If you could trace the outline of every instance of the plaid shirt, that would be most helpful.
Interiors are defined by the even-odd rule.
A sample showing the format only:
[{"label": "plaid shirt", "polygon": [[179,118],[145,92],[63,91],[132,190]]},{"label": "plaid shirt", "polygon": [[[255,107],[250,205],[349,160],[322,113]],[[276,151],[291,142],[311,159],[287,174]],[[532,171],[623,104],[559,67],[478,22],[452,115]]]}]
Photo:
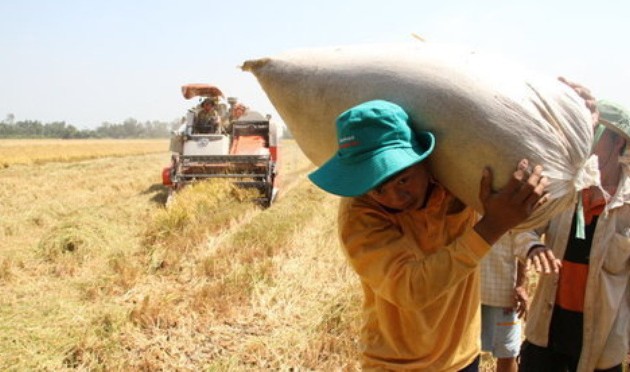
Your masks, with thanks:
[{"label": "plaid shirt", "polygon": [[493,245],[491,250],[481,261],[481,303],[485,305],[500,307],[513,307],[514,290],[517,274],[517,259],[514,250],[515,244],[511,233],[507,233],[498,241]]}]

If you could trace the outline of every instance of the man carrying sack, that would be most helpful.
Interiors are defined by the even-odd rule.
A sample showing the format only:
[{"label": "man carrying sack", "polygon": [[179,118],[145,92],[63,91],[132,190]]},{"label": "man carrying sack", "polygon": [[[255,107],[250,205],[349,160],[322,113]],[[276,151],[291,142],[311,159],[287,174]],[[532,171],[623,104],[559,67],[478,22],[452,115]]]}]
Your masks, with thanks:
[{"label": "man carrying sack", "polygon": [[426,159],[435,148],[434,134],[422,132],[416,137],[410,127],[409,115],[400,107],[387,101],[377,100],[363,103],[342,113],[336,121],[338,145],[337,153],[308,177],[326,192],[348,197],[342,200],[339,213],[340,237],[350,264],[359,276],[364,292],[364,317],[361,338],[364,370],[398,369],[448,371],[477,371],[479,361],[480,317],[479,274],[478,263],[496,241],[511,228],[523,221],[546,200],[543,192],[548,180],[541,176],[542,166],[537,166],[530,172],[527,160],[523,159],[505,187],[497,192],[491,191],[492,175],[489,169],[482,170],[480,200],[484,208],[484,216],[480,219],[472,209],[467,207],[432,178]]}]

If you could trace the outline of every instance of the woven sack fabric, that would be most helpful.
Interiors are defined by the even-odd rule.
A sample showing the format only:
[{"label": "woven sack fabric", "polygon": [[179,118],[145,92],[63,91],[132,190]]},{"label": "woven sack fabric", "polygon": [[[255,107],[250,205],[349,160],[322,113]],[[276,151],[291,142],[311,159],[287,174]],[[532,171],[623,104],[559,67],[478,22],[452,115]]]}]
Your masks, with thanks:
[{"label": "woven sack fabric", "polygon": [[478,196],[481,173],[484,166],[492,167],[495,188],[504,186],[521,158],[528,158],[531,164],[542,164],[550,181],[549,191],[553,199],[534,213],[518,230],[525,230],[541,225],[554,215],[574,205],[579,190],[597,183],[598,175],[596,159],[589,158],[593,136],[591,116],[582,99],[571,89],[555,78],[539,76],[497,56],[478,53],[461,47],[427,43],[393,45],[362,45],[294,50],[277,56],[245,61],[242,68],[253,73],[305,154],[315,165],[320,165],[336,153],[337,147],[335,128],[335,117],[350,107],[372,99],[384,99],[402,106],[411,116],[415,130],[431,130],[436,136],[436,149],[428,159],[435,178],[467,204],[483,213]]}]

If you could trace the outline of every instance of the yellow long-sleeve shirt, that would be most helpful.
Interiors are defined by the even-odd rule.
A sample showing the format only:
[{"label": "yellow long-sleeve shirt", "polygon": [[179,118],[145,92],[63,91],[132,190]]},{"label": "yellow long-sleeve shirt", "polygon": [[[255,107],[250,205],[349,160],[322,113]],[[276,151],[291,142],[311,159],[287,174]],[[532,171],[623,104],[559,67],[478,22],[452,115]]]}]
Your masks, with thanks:
[{"label": "yellow long-sleeve shirt", "polygon": [[480,352],[480,303],[478,262],[491,247],[472,228],[477,219],[474,211],[469,208],[451,212],[459,202],[441,186],[435,185],[426,206],[421,209],[408,212],[394,213],[383,208],[368,197],[348,198],[342,200],[339,213],[340,236],[351,265],[359,275],[364,292],[362,339],[364,370],[393,370],[458,371],[474,361]]}]

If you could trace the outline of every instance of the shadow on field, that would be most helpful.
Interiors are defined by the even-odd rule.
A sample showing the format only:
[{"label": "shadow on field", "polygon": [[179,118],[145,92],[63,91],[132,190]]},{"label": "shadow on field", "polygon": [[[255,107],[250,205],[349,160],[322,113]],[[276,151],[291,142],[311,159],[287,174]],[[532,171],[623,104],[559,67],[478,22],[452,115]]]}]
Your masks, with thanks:
[{"label": "shadow on field", "polygon": [[157,204],[163,205],[166,203],[168,196],[168,188],[160,183],[156,183],[140,193],[143,195],[154,193],[156,194],[149,200]]}]

